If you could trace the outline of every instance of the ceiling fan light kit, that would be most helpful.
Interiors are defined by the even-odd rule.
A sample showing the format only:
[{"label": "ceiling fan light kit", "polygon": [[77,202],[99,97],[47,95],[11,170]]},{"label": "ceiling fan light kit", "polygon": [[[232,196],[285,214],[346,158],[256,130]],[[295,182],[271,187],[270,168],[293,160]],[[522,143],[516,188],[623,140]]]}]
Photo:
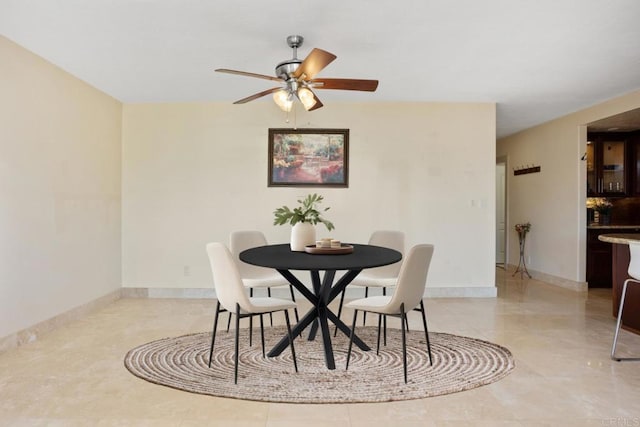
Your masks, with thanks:
[{"label": "ceiling fan light kit", "polygon": [[291,112],[293,105],[293,101],[292,97],[290,93],[284,89],[281,89],[273,93],[273,97],[274,101],[282,111],[286,112]]},{"label": "ceiling fan light kit", "polygon": [[297,94],[298,97],[301,102],[306,110],[309,111],[316,103],[316,101],[312,91],[305,87],[303,87],[298,89]]},{"label": "ceiling fan light kit", "polygon": [[293,58],[279,63],[275,69],[276,76],[271,76],[228,69],[215,69],[216,72],[241,75],[284,83],[284,87],[271,88],[234,102],[234,104],[243,104],[267,95],[272,94],[274,102],[285,112],[290,112],[293,107],[294,98],[298,99],[307,111],[312,111],[322,107],[322,103],[312,89],[331,89],[338,90],[375,91],[378,85],[378,80],[348,79],[338,79],[334,78],[322,79],[315,79],[314,76],[338,57],[324,50],[314,48],[304,60],[297,59],[297,48],[302,45],[304,38],[298,35],[292,35],[287,38],[287,43],[293,50]]}]

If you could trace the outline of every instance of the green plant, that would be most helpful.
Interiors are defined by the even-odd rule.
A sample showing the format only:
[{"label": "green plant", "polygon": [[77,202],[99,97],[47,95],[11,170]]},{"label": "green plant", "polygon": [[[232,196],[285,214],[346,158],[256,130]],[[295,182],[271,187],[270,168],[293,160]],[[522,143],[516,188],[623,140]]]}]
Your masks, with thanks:
[{"label": "green plant", "polygon": [[[277,208],[274,212],[275,217],[273,225],[283,225],[287,223],[294,225],[299,222],[310,223],[314,225],[318,223],[324,224],[329,231],[333,230],[335,227],[331,222],[323,218],[318,206],[323,200],[322,196],[314,193],[308,195],[302,200],[296,200],[300,205],[292,210],[288,207],[284,206]],[[327,211],[331,208],[327,207],[322,210],[323,213]]]}]

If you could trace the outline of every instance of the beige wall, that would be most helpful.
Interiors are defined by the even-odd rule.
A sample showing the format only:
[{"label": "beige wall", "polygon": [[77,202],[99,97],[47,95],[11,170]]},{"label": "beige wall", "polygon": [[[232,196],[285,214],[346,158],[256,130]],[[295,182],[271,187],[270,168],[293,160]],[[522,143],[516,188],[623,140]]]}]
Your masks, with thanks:
[{"label": "beige wall", "polygon": [[[273,103],[266,101],[237,106],[226,103],[125,105],[123,119],[123,287],[212,288],[211,274],[204,248],[208,241],[227,241],[231,230],[260,228],[271,242],[288,242],[289,227],[272,225],[274,209],[284,204],[292,205],[298,197],[316,191],[324,195],[330,210],[327,217],[337,226],[331,235],[344,241],[365,243],[374,229],[400,229],[406,232],[408,245],[424,242],[434,243],[436,248],[428,283],[431,293],[449,295],[495,295],[494,279],[495,227],[495,104],[440,104],[418,103],[356,104],[335,102],[313,113],[298,112],[297,123],[300,127],[350,128],[350,187],[346,189],[267,188],[267,135],[269,127],[292,127]],[[319,227],[318,236],[328,236],[327,231]]]},{"label": "beige wall", "polygon": [[[261,228],[272,242],[287,242],[290,228],[272,226],[272,210],[316,189],[266,187],[266,143],[268,127],[292,127],[269,101],[240,106],[217,104],[130,105],[126,106],[0,36],[0,145],[2,152],[0,159],[0,226],[2,233],[0,281],[0,339],[126,287],[175,288],[211,288],[211,276],[204,250],[206,241],[226,241],[232,229]],[[337,229],[331,234],[345,241],[365,242],[373,229],[394,228],[406,231],[408,245],[429,241],[437,246],[428,283],[433,295],[494,296],[494,212],[495,104],[361,104],[335,103],[312,114],[299,112],[295,123],[302,127],[350,128],[350,187],[346,189],[321,189]]]},{"label": "beige wall", "polygon": [[[545,274],[577,282],[585,282],[586,214],[585,204],[586,184],[586,163],[580,159],[586,150],[586,125],[596,120],[640,107],[640,91],[599,104],[497,141],[497,156],[506,156],[508,160],[507,186],[509,251],[508,262],[518,264],[518,250],[517,235],[512,229],[514,224],[523,221],[532,221],[532,230],[526,242],[526,252],[530,257],[529,268]],[[541,165],[541,173],[514,176],[512,168],[528,164]]]},{"label": "beige wall", "polygon": [[49,63],[0,36],[0,288],[0,339],[121,288],[120,231],[120,147],[122,106],[119,102],[94,89]]}]

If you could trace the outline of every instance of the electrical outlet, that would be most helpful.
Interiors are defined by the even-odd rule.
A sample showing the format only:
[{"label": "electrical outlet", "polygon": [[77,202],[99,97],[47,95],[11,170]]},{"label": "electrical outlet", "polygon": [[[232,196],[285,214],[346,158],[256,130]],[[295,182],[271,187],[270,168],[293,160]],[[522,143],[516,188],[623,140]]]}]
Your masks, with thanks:
[{"label": "electrical outlet", "polygon": [[191,274],[190,270],[190,266],[189,265],[185,265],[183,269],[183,275],[186,277],[190,276]]}]

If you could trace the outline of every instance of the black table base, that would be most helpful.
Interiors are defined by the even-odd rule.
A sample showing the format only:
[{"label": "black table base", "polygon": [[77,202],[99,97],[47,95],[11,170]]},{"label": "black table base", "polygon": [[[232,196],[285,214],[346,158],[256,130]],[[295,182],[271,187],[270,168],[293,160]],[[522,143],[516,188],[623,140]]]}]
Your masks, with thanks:
[{"label": "black table base", "polygon": [[[348,336],[351,334],[351,329],[330,310],[328,306],[356,276],[360,273],[361,269],[355,270],[350,270],[333,285],[336,270],[326,270],[321,282],[318,269],[310,271],[313,288],[313,293],[288,270],[277,270],[285,278],[314,305],[292,329],[293,336],[301,335],[305,328],[311,325],[308,340],[314,340],[319,327],[321,332],[325,354],[325,361],[328,369],[335,369],[335,364],[329,328],[329,321],[336,325],[338,329]],[[277,356],[285,350],[289,344],[288,337],[284,336],[267,355],[271,357]],[[360,348],[365,351],[371,350],[360,338],[354,335],[353,342]]]},{"label": "black table base", "polygon": [[[312,304],[313,308],[305,314],[293,329],[294,336],[300,336],[305,329],[310,326],[308,340],[314,340],[319,329],[323,342],[327,369],[336,369],[329,327],[329,322],[335,324],[337,329],[349,337],[352,330],[329,309],[329,305],[363,269],[379,267],[401,261],[403,254],[392,249],[371,245],[353,244],[354,252],[339,255],[327,254],[311,254],[304,252],[291,251],[289,244],[278,244],[247,249],[239,254],[240,260],[253,265],[275,269]],[[293,271],[310,271],[312,287],[308,288],[290,272]],[[268,354],[271,357],[279,355],[290,343],[285,335]],[[371,349],[358,337],[354,336],[354,343],[365,352]],[[346,271],[346,273],[334,283],[336,271]],[[321,281],[320,272],[325,272]]]}]

